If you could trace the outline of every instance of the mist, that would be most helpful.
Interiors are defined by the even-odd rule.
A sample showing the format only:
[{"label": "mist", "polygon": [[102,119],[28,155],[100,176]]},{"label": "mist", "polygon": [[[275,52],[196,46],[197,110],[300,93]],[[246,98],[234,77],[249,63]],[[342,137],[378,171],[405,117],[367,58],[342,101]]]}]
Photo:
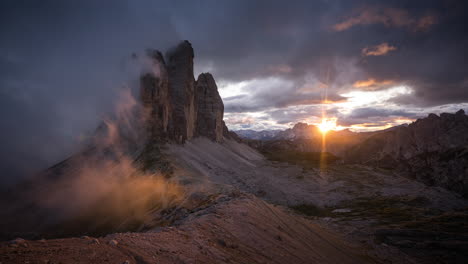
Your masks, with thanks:
[{"label": "mist", "polygon": [[177,42],[178,39],[162,9],[153,9],[154,13],[146,13],[138,8],[138,15],[126,1],[98,2],[90,1],[78,4],[57,1],[52,5],[46,2],[35,3],[33,7],[24,8],[21,4],[3,2],[1,30],[2,34],[0,62],[1,83],[0,98],[1,137],[0,164],[2,186],[6,187],[63,159],[75,152],[94,131],[103,117],[110,113],[121,91],[127,88],[136,77],[131,55],[135,52],[140,53],[149,47],[157,47],[162,49]]},{"label": "mist", "polygon": [[[111,231],[135,231],[154,226],[161,211],[179,206],[190,193],[189,189],[178,183],[179,178],[175,176],[170,177],[154,168],[157,164],[147,165],[148,161],[139,159],[150,143],[147,126],[150,116],[149,112],[133,94],[137,93],[135,87],[129,87],[120,93],[112,113],[104,117],[97,130],[82,142],[80,150],[65,161],[54,166],[27,181],[11,195],[17,199],[18,203],[11,203],[2,200],[3,216],[2,228],[47,236],[61,236],[81,234],[105,234]],[[139,70],[144,71],[149,70],[146,65]]]}]

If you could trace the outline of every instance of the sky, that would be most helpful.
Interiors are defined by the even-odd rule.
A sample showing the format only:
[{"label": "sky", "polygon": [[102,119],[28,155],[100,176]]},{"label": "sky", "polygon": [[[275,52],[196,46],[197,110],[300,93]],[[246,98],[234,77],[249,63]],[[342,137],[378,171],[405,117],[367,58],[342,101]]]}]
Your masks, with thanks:
[{"label": "sky", "polygon": [[468,22],[466,1],[445,0],[433,1],[368,0],[264,1],[260,0],[160,1],[139,0],[69,1],[14,1],[0,1],[0,107],[1,125],[0,172],[12,181],[36,170],[49,166],[73,153],[87,135],[93,131],[101,118],[111,110],[121,91],[137,78],[129,65],[132,53],[141,53],[148,48],[166,50],[182,40],[190,40],[195,51],[195,73],[210,72],[214,75],[225,105],[225,120],[230,129],[284,129],[298,122],[319,123],[322,117],[335,118],[339,128],[349,128],[355,131],[376,130],[413,121],[430,113],[454,112],[460,109],[468,110]]}]

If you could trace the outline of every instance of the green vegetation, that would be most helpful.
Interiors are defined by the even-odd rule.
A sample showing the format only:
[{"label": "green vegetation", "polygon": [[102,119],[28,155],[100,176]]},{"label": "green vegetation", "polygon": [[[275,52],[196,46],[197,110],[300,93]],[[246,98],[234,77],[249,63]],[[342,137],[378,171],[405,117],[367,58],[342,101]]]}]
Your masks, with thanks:
[{"label": "green vegetation", "polygon": [[398,222],[414,220],[415,214],[414,210],[410,210],[402,201],[400,197],[372,197],[370,198],[361,198],[350,201],[345,202],[340,205],[342,207],[348,208],[353,211],[347,215],[354,217],[362,217],[377,218],[381,224],[390,224]]},{"label": "green vegetation", "polygon": [[173,174],[173,168],[171,164],[163,155],[160,148],[162,148],[157,144],[146,144],[146,145],[142,152],[135,161],[138,167],[144,172],[148,172],[155,173],[159,172],[168,178]]},{"label": "green vegetation", "polygon": [[282,162],[286,162],[290,164],[302,166],[304,169],[321,168],[325,167],[330,164],[333,163],[339,159],[338,157],[330,153],[326,152],[312,152],[290,151],[283,151],[279,150],[277,151],[264,151],[263,153],[269,160],[273,161]]},{"label": "green vegetation", "polygon": [[[422,219],[427,219],[428,210],[423,208],[428,201],[422,197],[411,198],[398,196],[390,197],[376,196],[378,197],[371,197],[359,198],[342,202],[336,206],[321,208],[312,204],[302,204],[289,207],[296,212],[307,216],[330,217],[336,217],[343,221],[357,219],[375,219],[379,225],[388,225],[413,223]],[[338,209],[345,209],[343,208],[350,209],[350,212],[333,213],[333,210]]]},{"label": "green vegetation", "polygon": [[291,210],[292,209],[297,213],[302,214],[308,216],[317,216],[322,217],[329,216],[330,214],[330,210],[326,208],[321,208],[316,206],[312,204],[298,204],[300,205],[290,206]]},{"label": "green vegetation", "polygon": [[442,213],[434,216],[428,216],[417,220],[413,222],[406,223],[402,225],[403,228],[418,229],[428,230],[432,231],[463,234],[468,234],[468,208],[464,208],[466,209],[455,211]]}]

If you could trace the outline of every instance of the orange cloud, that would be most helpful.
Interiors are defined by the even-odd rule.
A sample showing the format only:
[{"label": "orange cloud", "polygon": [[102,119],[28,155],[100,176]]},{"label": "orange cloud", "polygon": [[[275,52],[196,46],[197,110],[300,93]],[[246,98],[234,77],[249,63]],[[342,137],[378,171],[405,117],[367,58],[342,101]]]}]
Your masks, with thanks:
[{"label": "orange cloud", "polygon": [[364,8],[359,10],[358,14],[343,21],[343,22],[333,25],[333,30],[338,31],[343,31],[357,25],[383,24],[388,27],[406,27],[413,31],[428,31],[432,25],[437,24],[437,18],[433,15],[426,15],[419,18],[415,18],[410,15],[407,10],[398,8],[385,8],[381,9],[373,8]]},{"label": "orange cloud", "polygon": [[380,56],[385,55],[391,51],[393,51],[397,49],[395,46],[392,46],[385,42],[385,43],[380,44],[375,46],[369,47],[362,49],[362,54],[365,56]]},{"label": "orange cloud", "polygon": [[357,81],[352,85],[356,88],[363,88],[366,90],[375,90],[372,88],[376,88],[380,86],[388,85],[393,84],[393,81],[389,80],[378,81],[372,78],[369,78],[371,79]]}]

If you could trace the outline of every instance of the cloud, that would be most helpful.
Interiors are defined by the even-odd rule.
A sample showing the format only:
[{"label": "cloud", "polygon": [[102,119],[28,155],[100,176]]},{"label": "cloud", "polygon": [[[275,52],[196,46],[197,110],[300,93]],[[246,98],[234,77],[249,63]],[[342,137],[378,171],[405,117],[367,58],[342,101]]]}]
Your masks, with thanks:
[{"label": "cloud", "polygon": [[388,86],[394,84],[394,81],[390,80],[385,80],[379,81],[375,79],[371,78],[365,80],[361,80],[354,82],[353,87],[358,88],[361,90],[371,90],[369,91],[376,90],[382,88],[388,88]]},{"label": "cloud", "polygon": [[425,115],[419,110],[411,111],[407,111],[399,109],[391,109],[376,107],[365,107],[363,108],[358,108],[354,109],[351,113],[347,114],[338,114],[338,125],[350,128],[356,131],[368,131],[384,129],[393,126],[400,125],[406,123],[410,123],[416,119]]},{"label": "cloud", "polygon": [[358,25],[363,25],[382,24],[388,27],[405,27],[413,31],[428,31],[433,25],[437,23],[437,19],[435,15],[430,14],[419,17],[413,17],[407,10],[400,8],[392,8],[388,7],[384,8],[366,7],[367,8],[362,8],[355,11],[357,14],[346,19],[342,22],[335,24],[332,28],[336,31],[344,31]]},{"label": "cloud", "polygon": [[282,108],[290,106],[305,105],[340,102],[346,99],[330,90],[325,99],[325,94],[326,88],[315,80],[290,80],[278,77],[270,77],[268,78],[260,78],[238,83],[221,83],[221,96],[227,90],[233,89],[240,95],[233,95],[225,96],[226,100],[224,100],[225,108],[225,112],[236,113],[263,111],[275,108]]},{"label": "cloud", "polygon": [[361,52],[363,56],[380,56],[385,55],[388,53],[398,49],[394,46],[392,46],[385,42],[385,43],[380,44],[375,46],[370,47],[366,47],[362,49],[362,52]]},{"label": "cloud", "polygon": [[396,109],[387,109],[377,108],[367,107],[365,108],[358,108],[353,110],[348,116],[348,117],[353,118],[359,118],[380,117],[388,117],[392,116],[407,117],[414,117],[417,115],[413,112],[408,112],[404,110]]},{"label": "cloud", "polygon": [[249,95],[244,94],[240,94],[240,95],[231,96],[223,98],[223,101],[226,102],[235,100],[242,99],[248,96]]}]

